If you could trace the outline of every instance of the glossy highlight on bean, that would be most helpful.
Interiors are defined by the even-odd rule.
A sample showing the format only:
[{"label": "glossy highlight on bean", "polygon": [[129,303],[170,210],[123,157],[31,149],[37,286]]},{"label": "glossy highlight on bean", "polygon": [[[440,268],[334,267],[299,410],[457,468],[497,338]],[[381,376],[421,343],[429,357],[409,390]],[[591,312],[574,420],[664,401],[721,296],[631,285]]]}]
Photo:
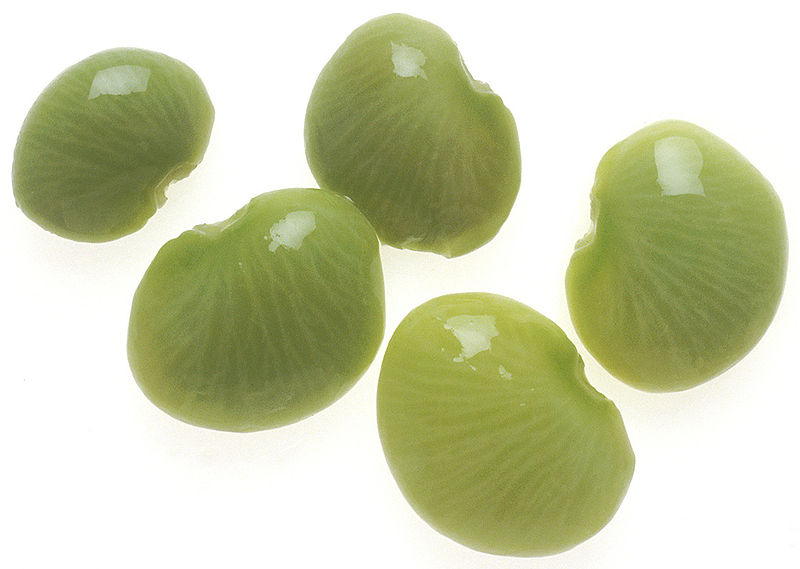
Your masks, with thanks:
[{"label": "glossy highlight on bean", "polygon": [[133,375],[146,396],[161,409],[187,423],[219,430],[246,432],[288,425],[327,407],[349,390],[373,361],[384,332],[384,291],[378,239],[368,221],[348,199],[328,191],[312,189],[286,189],[260,195],[226,221],[195,227],[162,246],[134,294],[129,325],[128,356]]},{"label": "glossy highlight on bean", "polygon": [[581,340],[602,366],[622,381],[646,391],[678,391],[694,387],[724,372],[748,353],[765,333],[777,310],[785,282],[788,254],[786,223],[780,199],[764,176],[730,145],[697,125],[679,121],[665,121],[648,126],[614,146],[601,160],[591,195],[592,230],[577,243],[566,276],[566,289],[571,317]]},{"label": "glossy highlight on bean", "polygon": [[208,144],[214,119],[214,109],[202,81],[187,65],[163,54],[134,48],[118,48],[95,54],[64,71],[43,91],[30,110],[22,126],[15,149],[12,175],[14,195],[18,205],[28,217],[50,232],[78,241],[99,242],[114,240],[140,229],[164,202],[166,188],[171,182],[186,177],[202,160]]},{"label": "glossy highlight on bean", "polygon": [[577,350],[557,325],[527,306],[506,297],[485,293],[463,293],[437,297],[412,310],[396,329],[388,345],[379,377],[377,408],[380,437],[389,467],[406,499],[426,522],[443,534],[475,550],[502,555],[539,556],[562,552],[591,537],[607,524],[622,502],[632,477],[635,459],[617,406],[588,385]]},{"label": "glossy highlight on bean", "polygon": [[349,196],[369,218],[383,242],[396,247],[433,252],[449,257],[460,256],[481,246],[494,237],[509,214],[520,186],[521,159],[515,118],[489,86],[471,77],[454,42],[442,29],[430,23],[402,14],[391,14],[367,22],[350,35],[322,70],[311,94],[305,118],[305,138],[307,161],[320,186]]}]

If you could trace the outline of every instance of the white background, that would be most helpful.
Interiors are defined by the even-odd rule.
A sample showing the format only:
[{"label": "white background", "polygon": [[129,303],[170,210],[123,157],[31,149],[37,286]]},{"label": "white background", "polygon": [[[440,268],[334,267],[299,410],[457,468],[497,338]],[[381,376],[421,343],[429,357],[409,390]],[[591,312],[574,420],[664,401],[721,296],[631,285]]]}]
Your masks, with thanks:
[{"label": "white background", "polygon": [[[800,35],[789,2],[683,1],[530,2],[445,3],[427,2],[217,2],[13,2],[0,17],[1,89],[0,152],[5,190],[0,205],[3,255],[0,419],[3,465],[0,469],[0,567],[159,567],[538,568],[671,568],[746,567],[795,568],[800,566],[800,513],[798,453],[800,383],[797,374],[798,268],[800,117]],[[129,373],[125,351],[128,310],[137,282],[162,243],[196,224],[224,219],[258,192],[316,184],[305,162],[302,133],[306,101],[319,70],[347,35],[366,19],[398,10],[438,23],[456,40],[473,75],[490,84],[516,116],[524,159],[520,197],[498,237],[478,251],[454,260],[383,247],[387,297],[387,337],[407,311],[431,297],[455,291],[488,291],[514,297],[560,323],[584,357],[590,382],[620,406],[638,460],[629,493],[613,521],[595,537],[565,554],[539,559],[502,558],[473,552],[437,534],[415,515],[399,492],[384,461],[375,424],[374,400],[381,353],[357,386],[332,407],[294,426],[248,435],[204,431],[173,420],[146,401]],[[690,120],[721,136],[748,157],[773,184],[783,200],[790,232],[790,268],[782,305],[767,335],[739,365],[711,382],[684,393],[655,395],[636,391],[608,376],[577,341],[567,310],[562,279],[574,244],[588,227],[588,198],[598,160],[611,145],[647,124],[666,118]],[[94,52],[117,46],[135,46],[164,52],[191,65],[203,79],[216,107],[216,122],[205,160],[189,178],[170,187],[167,204],[138,233],[105,245],[80,244],[52,236],[28,220],[14,205],[10,180],[13,146],[22,120],[39,92],[63,69]]]}]

